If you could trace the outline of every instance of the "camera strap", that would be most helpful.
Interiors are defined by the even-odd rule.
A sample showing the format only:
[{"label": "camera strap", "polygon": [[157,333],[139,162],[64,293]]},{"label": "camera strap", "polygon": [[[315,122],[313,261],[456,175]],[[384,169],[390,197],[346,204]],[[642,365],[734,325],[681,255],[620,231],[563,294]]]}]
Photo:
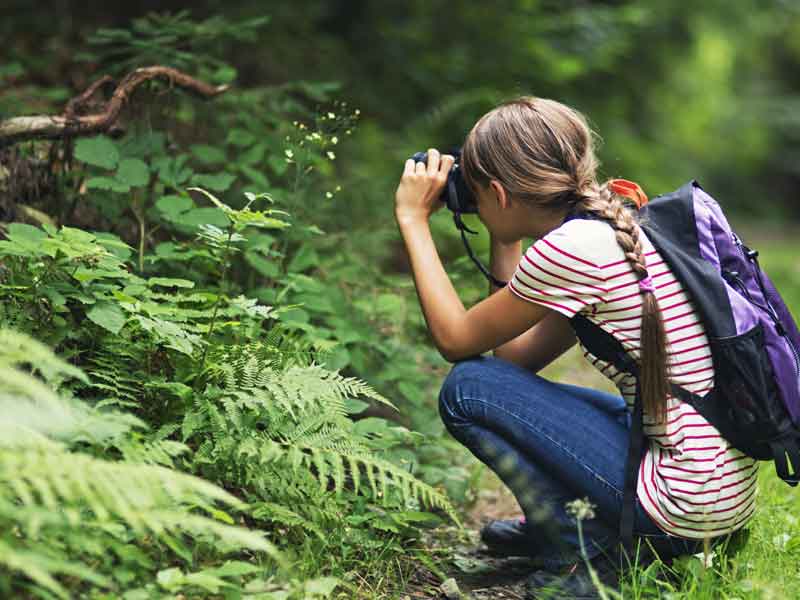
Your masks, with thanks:
[{"label": "camera strap", "polygon": [[494,285],[499,288],[505,287],[508,283],[499,280],[492,275],[489,271],[480,261],[475,255],[468,242],[466,232],[477,234],[477,232],[469,229],[461,218],[461,213],[457,212],[454,212],[454,221],[456,226],[459,230],[467,253],[470,258],[487,279]]}]

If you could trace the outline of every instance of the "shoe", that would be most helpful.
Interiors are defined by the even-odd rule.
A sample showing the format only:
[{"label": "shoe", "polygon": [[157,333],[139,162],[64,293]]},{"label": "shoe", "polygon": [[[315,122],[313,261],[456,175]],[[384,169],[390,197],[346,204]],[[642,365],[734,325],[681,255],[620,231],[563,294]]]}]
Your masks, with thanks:
[{"label": "shoe", "polygon": [[[537,570],[529,576],[525,583],[525,600],[599,600],[601,597],[593,581],[585,562],[582,560],[558,572],[554,572],[546,570]],[[619,573],[616,565],[603,556],[599,556],[589,561],[602,586],[620,592]]]},{"label": "shoe", "polygon": [[492,520],[480,530],[480,537],[488,548],[489,554],[496,556],[534,556],[540,552],[535,538],[528,528],[525,518],[509,520]]}]

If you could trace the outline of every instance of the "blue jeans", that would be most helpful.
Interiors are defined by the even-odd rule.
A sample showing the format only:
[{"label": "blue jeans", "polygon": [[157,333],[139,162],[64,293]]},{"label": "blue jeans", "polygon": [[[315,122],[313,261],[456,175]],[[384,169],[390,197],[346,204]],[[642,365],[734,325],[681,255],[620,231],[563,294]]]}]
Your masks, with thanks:
[{"label": "blue jeans", "polygon": [[[629,437],[630,417],[622,397],[592,389],[552,382],[510,362],[495,357],[476,357],[456,363],[444,383],[439,398],[440,415],[448,431],[500,477],[515,496],[532,530],[531,549],[547,568],[556,568],[575,561],[580,551],[576,520],[565,510],[565,503],[586,496],[595,506],[596,518],[581,522],[585,548],[590,559],[603,551],[616,560],[619,540],[619,524],[622,507],[624,472]],[[634,531],[644,547],[650,544],[664,561],[677,555],[702,552],[702,540],[691,540],[665,534],[652,520],[636,499]]]}]

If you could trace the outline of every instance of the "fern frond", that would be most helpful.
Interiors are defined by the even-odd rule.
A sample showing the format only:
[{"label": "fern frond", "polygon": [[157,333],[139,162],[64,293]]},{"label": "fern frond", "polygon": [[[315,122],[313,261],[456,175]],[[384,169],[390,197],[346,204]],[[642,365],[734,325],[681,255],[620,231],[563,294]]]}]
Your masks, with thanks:
[{"label": "fern frond", "polygon": [[57,387],[64,379],[73,378],[88,384],[87,376],[79,369],[73,366],[54,355],[51,349],[28,335],[8,329],[0,329],[0,364],[10,368],[25,366],[29,367],[32,373],[41,375],[52,387]]},{"label": "fern frond", "polygon": [[43,551],[22,550],[4,543],[0,539],[0,564],[9,571],[21,573],[43,588],[48,590],[60,598],[69,599],[71,594],[55,580],[52,574],[63,574],[104,587],[111,587],[111,580],[97,573],[92,569],[81,563],[60,559],[49,556]]},{"label": "fern frond", "polygon": [[174,458],[188,452],[190,448],[181,442],[170,440],[158,440],[141,442],[141,441],[130,439],[122,442],[116,445],[122,453],[125,461],[130,463],[155,464],[170,467],[174,467]]},{"label": "fern frond", "polygon": [[147,378],[137,376],[140,366],[145,360],[143,355],[133,343],[118,343],[112,339],[105,344],[91,357],[89,366],[87,370],[91,379],[90,387],[104,394],[105,399],[100,403],[101,406],[112,405],[134,408],[139,406],[144,394],[144,386]]},{"label": "fern frond", "polygon": [[290,527],[299,527],[315,535],[322,540],[326,539],[323,530],[307,518],[288,508],[280,504],[273,502],[258,502],[252,506],[250,513],[256,518],[284,525]]},{"label": "fern frond", "polygon": [[119,437],[131,429],[144,427],[144,423],[132,415],[113,413],[102,414],[92,410],[75,399],[62,398],[44,383],[35,377],[15,369],[8,368],[0,364],[0,419],[5,426],[34,430],[53,438],[68,442],[86,440],[95,443]]},{"label": "fern frond", "polygon": [[258,534],[219,523],[209,518],[191,514],[181,507],[198,506],[210,514],[219,512],[213,505],[221,504],[240,509],[245,507],[240,500],[216,486],[201,479],[159,466],[113,463],[86,456],[59,451],[51,444],[40,444],[35,447],[3,447],[0,453],[0,498],[8,502],[19,502],[26,507],[39,507],[55,513],[70,507],[85,509],[101,521],[121,520],[138,534],[152,533],[158,536],[177,529],[195,533],[209,533],[249,549],[271,552],[275,549]]}]

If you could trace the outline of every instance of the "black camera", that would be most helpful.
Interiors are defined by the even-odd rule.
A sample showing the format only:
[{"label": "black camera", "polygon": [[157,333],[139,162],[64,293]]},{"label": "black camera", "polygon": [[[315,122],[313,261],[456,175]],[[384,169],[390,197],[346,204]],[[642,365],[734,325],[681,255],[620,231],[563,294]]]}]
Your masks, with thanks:
[{"label": "black camera", "polygon": [[[460,163],[461,153],[461,147],[451,151],[442,153],[452,155],[455,159],[454,163],[449,172],[446,184],[439,198],[453,214],[454,222],[461,235],[466,250],[470,258],[489,281],[497,287],[503,287],[508,283],[495,278],[473,253],[466,236],[466,232],[476,234],[477,232],[468,228],[461,218],[462,213],[478,213],[476,198],[465,181]],[[427,165],[427,152],[417,152],[411,158],[416,162],[421,162]]]},{"label": "black camera", "polygon": [[[446,203],[447,208],[453,212],[454,216],[463,213],[477,213],[477,206],[475,197],[464,179],[460,163],[461,148],[458,148],[453,151],[442,153],[454,156],[455,161],[448,174],[447,182],[440,197],[441,201]],[[427,165],[427,152],[417,152],[411,158],[416,162],[421,162]]]}]

